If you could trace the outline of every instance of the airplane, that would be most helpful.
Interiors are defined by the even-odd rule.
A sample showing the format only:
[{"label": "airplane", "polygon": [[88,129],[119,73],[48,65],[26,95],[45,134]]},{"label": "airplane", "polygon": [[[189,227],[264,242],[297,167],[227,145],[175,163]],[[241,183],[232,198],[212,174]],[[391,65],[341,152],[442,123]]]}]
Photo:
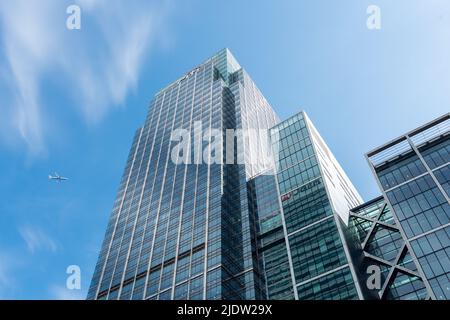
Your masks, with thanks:
[{"label": "airplane", "polygon": [[55,180],[59,182],[66,180],[68,180],[68,178],[64,177],[63,177],[59,175],[58,175],[55,171],[54,176],[50,175],[48,177],[49,180]]}]

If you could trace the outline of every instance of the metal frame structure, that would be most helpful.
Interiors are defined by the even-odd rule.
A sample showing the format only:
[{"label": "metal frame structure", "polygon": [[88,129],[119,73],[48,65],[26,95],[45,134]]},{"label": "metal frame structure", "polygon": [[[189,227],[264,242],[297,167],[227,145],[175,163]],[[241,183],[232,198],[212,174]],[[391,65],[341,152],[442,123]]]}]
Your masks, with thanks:
[{"label": "metal frame structure", "polygon": [[[351,210],[349,219],[350,223],[354,219],[361,219],[371,223],[371,225],[361,243],[361,248],[363,256],[363,259],[371,259],[389,268],[388,274],[377,294],[379,299],[385,299],[389,286],[395,281],[396,270],[414,277],[418,277],[424,284],[427,290],[427,297],[424,299],[430,299],[432,296],[432,292],[428,285],[426,287],[423,275],[416,271],[406,268],[401,265],[401,260],[408,252],[411,256],[414,264],[417,270],[419,264],[416,258],[412,255],[406,243],[406,239],[401,233],[400,227],[397,222],[389,223],[381,220],[383,214],[387,213],[386,209],[389,210],[389,206],[383,196],[381,196]],[[393,262],[389,261],[369,252],[368,245],[370,242],[376,235],[380,227],[395,232],[400,233],[403,242]],[[377,203],[378,202],[383,202],[384,204],[378,208],[378,212],[374,218],[358,213],[362,209]]]},{"label": "metal frame structure", "polygon": [[[417,155],[426,170],[423,176],[429,174],[449,204],[450,204],[450,199],[449,197],[424,159],[418,149],[425,144],[450,135],[450,112],[438,118],[431,121],[369,152],[365,156],[371,170],[386,202],[386,204],[394,214],[393,214],[398,230],[401,234],[403,239],[405,239],[405,246],[415,261],[418,260],[412,248],[410,241],[448,226],[448,223],[414,238],[408,239],[394,210],[392,204],[387,196],[389,190],[385,190],[382,185],[377,174],[376,169],[380,166],[396,159],[408,153],[412,152]],[[420,263],[416,263],[420,277],[422,278],[429,294],[429,299],[437,299],[429,283],[424,274],[424,272]],[[404,182],[406,183],[421,176],[421,175]],[[449,163],[445,163],[442,167],[446,166]]]}]

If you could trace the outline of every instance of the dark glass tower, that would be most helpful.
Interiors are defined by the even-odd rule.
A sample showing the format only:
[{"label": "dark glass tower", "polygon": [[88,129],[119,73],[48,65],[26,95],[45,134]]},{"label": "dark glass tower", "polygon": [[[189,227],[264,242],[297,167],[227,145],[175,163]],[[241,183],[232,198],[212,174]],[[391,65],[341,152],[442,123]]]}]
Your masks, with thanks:
[{"label": "dark glass tower", "polygon": [[[427,290],[428,296],[433,299],[450,299],[450,167],[450,113],[439,118],[396,139],[368,153],[367,158],[389,208],[393,214],[395,224],[405,243],[404,248],[411,256],[411,260],[415,261],[417,266],[417,272]],[[403,257],[398,254],[394,260],[397,264]]]},{"label": "dark glass tower", "polygon": [[250,211],[256,221],[256,225],[258,237],[257,258],[260,264],[259,268],[264,289],[264,299],[285,300],[294,299],[292,279],[286,246],[285,237],[282,220],[282,209],[280,205],[280,197],[275,176],[272,169],[251,179],[248,184]]},{"label": "dark glass tower", "polygon": [[[450,299],[450,113],[368,153],[367,158],[383,195],[365,204],[304,111],[281,122],[252,80],[226,48],[213,56],[156,94],[150,106],[144,125],[136,131],[89,290],[88,299],[408,299]],[[369,288],[367,269],[375,265],[381,270],[381,288]]]},{"label": "dark glass tower", "polygon": [[[348,229],[349,235],[348,243],[361,281],[365,299],[402,300],[423,300],[431,297],[431,293],[427,288],[422,276],[418,269],[419,263],[411,254],[402,235],[393,213],[383,197],[379,197],[351,210]],[[379,288],[367,285],[373,273],[370,268],[375,266],[380,274]]]},{"label": "dark glass tower", "polygon": [[[360,299],[362,295],[357,276],[351,261],[343,229],[347,223],[349,210],[363,202],[361,198],[310,120],[305,112],[301,112],[275,126],[270,130],[275,164],[275,180],[281,213],[276,221],[278,243],[276,247],[272,246],[262,248],[265,260],[275,260],[279,265],[280,273],[265,273],[267,283],[275,282],[276,294],[272,297],[269,290],[269,298],[274,298],[278,295],[284,298],[316,300],[327,299]],[[272,234],[263,234],[263,240],[273,238]],[[288,281],[290,276],[290,286],[285,285]],[[277,259],[267,259],[267,257],[277,257]]]},{"label": "dark glass tower", "polygon": [[[108,225],[87,299],[260,299],[263,290],[257,269],[255,223],[249,211],[247,196],[247,178],[268,169],[267,161],[261,161],[259,140],[252,136],[246,138],[236,133],[235,144],[227,150],[222,143],[213,156],[224,161],[210,162],[213,153],[203,153],[213,138],[206,134],[214,130],[225,136],[228,129],[267,129],[278,123],[278,118],[246,72],[241,68],[228,49],[224,49],[156,94],[150,106],[144,126],[136,132]],[[179,142],[174,137],[174,131],[184,128],[188,133],[188,147],[182,155],[184,162],[180,164],[173,161],[173,149]]]},{"label": "dark glass tower", "polygon": [[358,274],[353,265],[346,241],[345,234],[350,209],[362,203],[361,198],[308,117],[305,112],[301,112],[273,127],[270,132],[274,163],[273,169],[251,179],[248,184],[251,213],[255,214],[258,239],[258,257],[267,299],[300,299],[304,300],[343,299],[359,299],[364,297],[358,281]]}]

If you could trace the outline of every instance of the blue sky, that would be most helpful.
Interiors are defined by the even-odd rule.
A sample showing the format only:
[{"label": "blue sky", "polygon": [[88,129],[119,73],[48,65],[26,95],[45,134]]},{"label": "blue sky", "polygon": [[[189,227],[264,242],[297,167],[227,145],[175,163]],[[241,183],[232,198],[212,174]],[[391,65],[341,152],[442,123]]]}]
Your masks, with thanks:
[{"label": "blue sky", "polygon": [[[370,149],[450,110],[450,2],[446,0],[425,0],[259,1],[158,1],[50,0],[32,1],[2,1],[0,8],[0,299],[81,299],[86,294],[134,131],[144,120],[150,100],[157,91],[223,47],[229,47],[240,63],[249,73],[282,119],[302,109],[307,112],[365,200],[379,195],[363,155]],[[65,290],[66,267],[75,264],[82,268],[82,291]],[[82,11],[82,30],[66,30],[66,7],[78,3]],[[366,9],[373,3],[381,8],[381,30],[368,30]],[[71,178],[67,183],[50,183],[46,175],[55,171]]]}]

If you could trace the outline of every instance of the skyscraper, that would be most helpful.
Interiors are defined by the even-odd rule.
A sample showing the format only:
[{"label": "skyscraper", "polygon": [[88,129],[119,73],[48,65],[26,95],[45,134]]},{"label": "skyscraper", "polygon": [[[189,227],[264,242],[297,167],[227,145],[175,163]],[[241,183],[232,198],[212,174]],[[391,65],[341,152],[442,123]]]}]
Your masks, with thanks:
[{"label": "skyscraper", "polygon": [[[388,207],[393,212],[393,221],[398,229],[397,234],[401,235],[404,248],[396,256],[392,255],[395,264],[403,261],[405,253],[415,264],[412,269],[417,268],[417,275],[421,280],[429,298],[436,299],[450,299],[450,169],[450,114],[446,114],[368,153],[367,158]],[[387,282],[385,286],[392,286],[391,282]]]},{"label": "skyscraper", "polygon": [[[355,267],[363,289],[364,299],[405,300],[450,299],[450,208],[449,203],[450,167],[450,114],[446,114],[369,152],[366,156],[373,173],[382,192],[381,196],[351,210],[349,223],[346,229],[347,241]],[[375,276],[380,273],[379,281]]]},{"label": "skyscraper", "polygon": [[[305,112],[300,112],[281,122],[252,80],[227,49],[223,49],[157,93],[151,103],[144,125],[136,131],[91,283],[87,299],[410,299],[450,299],[450,114],[439,118],[368,153],[367,158],[383,195],[364,204],[358,193]],[[374,266],[380,270],[380,287],[372,287],[367,284]]]},{"label": "skyscraper", "polygon": [[[342,227],[347,221],[349,210],[363,202],[357,192],[304,112],[300,113],[277,125],[279,119],[247,73],[241,68],[228,49],[224,49],[156,94],[150,106],[144,126],[136,131],[89,291],[87,299],[356,299],[362,296],[343,236]],[[220,141],[212,152],[209,144],[216,139]]]},{"label": "skyscraper", "polygon": [[251,189],[255,195],[257,215],[259,219],[260,258],[263,264],[263,272],[268,299],[358,299],[363,297],[344,237],[344,227],[348,220],[349,210],[363,202],[361,198],[306,114],[301,112],[274,126],[270,131],[274,160],[274,176],[257,177],[251,181]]},{"label": "skyscraper", "polygon": [[[209,163],[213,153],[203,152],[213,138],[207,134],[217,129],[225,137],[229,130],[269,129],[279,121],[277,116],[246,72],[241,68],[228,49],[224,49],[156,94],[151,104],[143,127],[136,132],[109,221],[105,236],[88,295],[88,299],[251,299],[260,298],[263,290],[256,267],[256,235],[253,227],[255,222],[249,212],[247,196],[247,181],[249,177],[268,169],[268,161],[260,161],[263,156],[260,140],[252,136],[235,135],[233,146],[222,144],[214,150],[214,157],[224,161]],[[179,142],[189,142],[188,149],[183,151],[181,164],[174,162],[174,150]],[[173,135],[180,130],[186,130],[188,134],[187,140]]]},{"label": "skyscraper", "polygon": [[[402,235],[393,213],[383,197],[381,196],[351,210],[348,231],[349,238],[347,242],[352,255],[363,290],[364,299],[403,300],[422,300],[431,298],[430,292],[427,288],[423,278],[418,269],[419,262],[411,254],[405,240]],[[379,272],[379,279],[370,280],[374,271]]]}]

